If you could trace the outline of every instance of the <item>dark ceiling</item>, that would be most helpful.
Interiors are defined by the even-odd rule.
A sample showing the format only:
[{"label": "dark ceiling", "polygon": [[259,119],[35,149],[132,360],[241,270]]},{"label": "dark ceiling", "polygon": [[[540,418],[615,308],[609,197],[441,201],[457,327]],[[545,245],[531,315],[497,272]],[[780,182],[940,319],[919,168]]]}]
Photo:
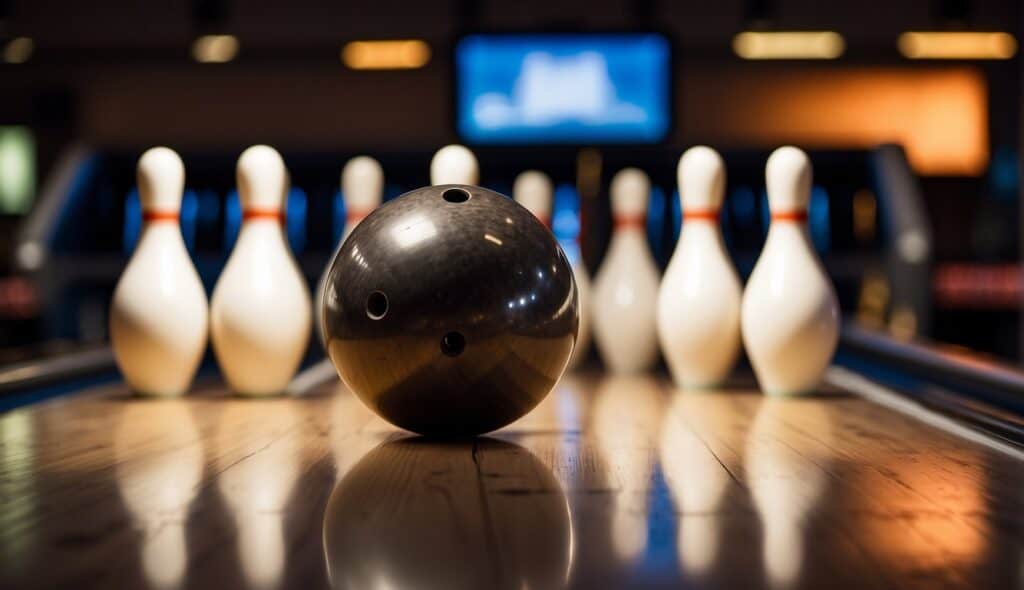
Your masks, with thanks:
[{"label": "dark ceiling", "polygon": [[421,0],[369,0],[347,1],[302,0],[168,1],[111,0],[92,2],[77,0],[7,0],[6,36],[32,36],[38,49],[169,48],[185,46],[197,33],[217,29],[240,36],[245,48],[297,48],[333,45],[356,38],[419,37],[441,44],[460,31],[470,29],[578,29],[653,28],[670,32],[681,47],[728,49],[730,38],[740,29],[759,26],[776,29],[836,29],[845,35],[851,47],[891,47],[898,33],[910,29],[939,29],[949,27],[1017,31],[1020,20],[1020,0],[556,0]]}]

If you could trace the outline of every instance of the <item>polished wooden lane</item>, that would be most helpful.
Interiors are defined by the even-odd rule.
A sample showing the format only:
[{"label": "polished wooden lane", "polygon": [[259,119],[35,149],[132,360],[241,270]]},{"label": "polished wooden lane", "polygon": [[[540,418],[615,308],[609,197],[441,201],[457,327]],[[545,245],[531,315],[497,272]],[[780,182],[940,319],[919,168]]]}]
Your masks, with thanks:
[{"label": "polished wooden lane", "polygon": [[0,415],[0,587],[7,588],[496,588],[708,587],[713,588],[1006,588],[1024,583],[1024,465],[1016,452],[964,439],[840,390],[802,399],[767,399],[745,384],[717,392],[680,392],[658,377],[609,377],[587,374],[566,377],[534,413],[489,437],[469,442],[430,441],[401,433],[372,415],[342,385],[328,384],[301,398],[253,400],[234,398],[212,383],[183,399],[149,400],[132,397],[120,386],[105,387]]}]

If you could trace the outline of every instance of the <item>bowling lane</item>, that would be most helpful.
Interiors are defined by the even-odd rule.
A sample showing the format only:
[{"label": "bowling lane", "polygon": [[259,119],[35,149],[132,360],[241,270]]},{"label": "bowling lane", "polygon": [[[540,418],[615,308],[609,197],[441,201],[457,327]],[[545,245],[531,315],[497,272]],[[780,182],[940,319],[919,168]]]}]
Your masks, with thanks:
[{"label": "bowling lane", "polygon": [[229,395],[215,380],[201,380],[195,393],[175,400],[134,398],[121,384],[103,385],[6,413],[0,419],[0,588],[207,588],[340,587],[409,588],[558,587],[951,588],[1011,587],[1021,582],[1024,529],[1024,472],[1019,451],[985,439],[968,439],[883,407],[837,385],[844,373],[833,369],[822,395],[796,399],[766,398],[743,376],[721,392],[681,392],[659,376],[609,377],[591,373],[568,375],[533,413],[491,436],[469,442],[432,441],[403,434],[373,415],[339,383],[325,384],[301,398],[243,399]]}]

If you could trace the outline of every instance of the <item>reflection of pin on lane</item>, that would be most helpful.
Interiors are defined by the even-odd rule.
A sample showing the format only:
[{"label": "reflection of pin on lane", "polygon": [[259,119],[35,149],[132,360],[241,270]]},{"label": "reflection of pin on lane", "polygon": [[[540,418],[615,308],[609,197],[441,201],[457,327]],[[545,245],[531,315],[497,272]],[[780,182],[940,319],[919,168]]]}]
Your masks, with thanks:
[{"label": "reflection of pin on lane", "polygon": [[341,479],[328,500],[323,523],[324,550],[331,585],[336,588],[405,588],[470,589],[495,587],[495,571],[522,588],[562,588],[568,583],[572,552],[572,536],[566,499],[550,470],[528,451],[516,445],[482,437],[470,444],[416,438],[389,442],[371,451]]},{"label": "reflection of pin on lane", "polygon": [[808,565],[805,558],[809,540],[807,536],[810,515],[827,490],[828,484],[827,468],[832,461],[832,419],[826,402],[816,399],[795,400],[769,398],[762,400],[748,438],[745,456],[745,475],[763,525],[763,556],[767,575],[773,588],[787,588],[799,583],[802,572]]},{"label": "reflection of pin on lane", "polygon": [[[216,435],[217,464],[220,472],[217,478],[217,488],[233,516],[237,531],[238,551],[243,573],[248,586],[258,588],[275,588],[280,586],[285,571],[286,557],[284,518],[299,471],[301,430],[294,427],[301,416],[295,406],[284,399],[231,400],[222,411]],[[254,433],[244,425],[261,424],[259,433]]]},{"label": "reflection of pin on lane", "polygon": [[[134,402],[123,409],[114,434],[114,450],[117,484],[122,498],[138,529],[143,531],[141,562],[143,572],[151,588],[162,589],[180,588],[188,568],[186,533],[190,505],[198,491],[203,469],[203,450],[199,440],[199,433],[188,407],[178,400]],[[157,441],[161,448],[152,448],[153,441]]]},{"label": "reflection of pin on lane", "polygon": [[[339,380],[334,387],[330,404],[330,444],[335,463],[336,478],[340,479],[369,452],[393,434],[377,427],[384,422],[371,411],[350,391]],[[335,375],[333,365],[330,370]]]},{"label": "reflection of pin on lane", "polygon": [[553,474],[567,493],[578,483],[575,479],[579,477],[579,470],[574,461],[581,451],[582,441],[578,436],[549,436],[554,432],[578,432],[582,429],[584,418],[583,414],[584,408],[589,402],[592,383],[576,375],[566,373],[550,393],[530,412],[502,431],[516,434],[516,442],[537,456],[550,463]]},{"label": "reflection of pin on lane", "polygon": [[[42,457],[39,451],[41,423],[36,415],[23,409],[8,411],[0,414],[0,465],[5,465],[4,486],[5,494],[18,497],[18,518],[37,513],[42,496],[28,491],[38,489],[39,467]],[[15,563],[29,563],[34,549],[40,541],[42,531],[35,527],[24,528],[8,526],[8,521],[0,518],[4,525],[0,527],[0,566]],[[13,511],[5,513],[11,515]]]},{"label": "reflection of pin on lane", "polygon": [[715,564],[721,545],[721,505],[732,478],[719,458],[709,449],[707,445],[687,424],[700,422],[713,430],[724,425],[723,413],[727,414],[730,408],[722,404],[721,398],[709,395],[686,395],[675,393],[672,398],[662,426],[659,450],[660,465],[680,516],[677,533],[677,551],[684,573],[698,577],[707,574]]},{"label": "reflection of pin on lane", "polygon": [[430,179],[432,185],[452,184],[479,185],[479,168],[476,158],[469,149],[461,145],[452,144],[444,147],[437,151],[431,160],[430,169]]},{"label": "reflection of pin on lane", "polygon": [[608,484],[616,489],[610,535],[617,557],[624,562],[631,563],[642,555],[647,543],[647,505],[651,471],[653,467],[651,460],[652,449],[657,443],[662,413],[662,394],[655,379],[644,375],[630,376],[613,376],[602,380],[595,394],[591,428],[605,466],[604,470],[611,479]]}]

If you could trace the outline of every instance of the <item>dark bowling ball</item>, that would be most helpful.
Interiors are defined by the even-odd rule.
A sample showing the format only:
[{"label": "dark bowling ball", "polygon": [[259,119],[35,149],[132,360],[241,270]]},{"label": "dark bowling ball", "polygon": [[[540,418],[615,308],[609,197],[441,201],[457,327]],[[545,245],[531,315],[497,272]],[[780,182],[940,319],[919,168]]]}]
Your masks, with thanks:
[{"label": "dark bowling ball", "polygon": [[546,396],[564,371],[574,344],[578,325],[577,291],[568,260],[550,232],[528,210],[498,193],[475,186],[443,185],[415,190],[383,205],[360,223],[347,238],[330,267],[322,308],[328,353],[343,381],[373,410],[393,424],[421,434],[449,436],[473,435],[495,430],[523,416]]}]

